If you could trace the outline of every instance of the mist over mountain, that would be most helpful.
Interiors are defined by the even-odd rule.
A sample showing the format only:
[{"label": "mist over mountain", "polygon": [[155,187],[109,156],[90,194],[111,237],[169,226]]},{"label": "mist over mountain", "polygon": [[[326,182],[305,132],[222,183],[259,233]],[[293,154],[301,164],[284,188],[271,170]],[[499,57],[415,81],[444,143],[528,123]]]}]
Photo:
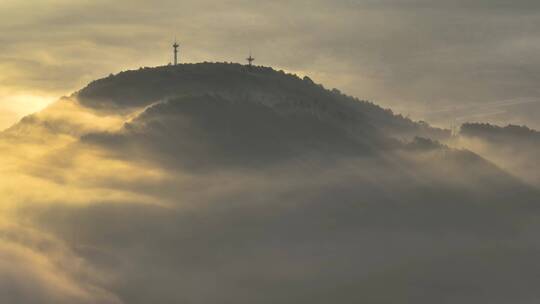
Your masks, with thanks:
[{"label": "mist over mountain", "polygon": [[525,126],[509,125],[504,127],[483,123],[469,123],[462,126],[460,132],[461,142],[472,150],[493,161],[513,174],[522,178],[533,185],[540,186],[540,166],[538,162],[538,155],[540,155],[540,132],[531,129]]},{"label": "mist over mountain", "polygon": [[[516,132],[528,138],[537,132],[465,124],[458,140],[448,131],[410,120],[372,104],[323,87],[308,79],[263,67],[249,68],[238,64],[202,63],[127,71],[98,80],[41,112],[27,117],[0,135],[2,175],[15,181],[0,187],[6,201],[0,233],[0,270],[0,292],[0,300],[11,303],[328,303],[435,303],[532,303],[540,296],[535,281],[540,274],[536,261],[540,247],[537,237],[540,195],[537,185],[480,153],[451,146],[474,147],[466,138],[477,138],[494,145],[515,146]],[[23,194],[15,190],[22,182],[29,188]]]},{"label": "mist over mountain", "polygon": [[531,129],[525,126],[509,125],[505,127],[502,127],[485,123],[468,123],[463,125],[462,125],[460,134],[465,136],[481,138],[494,144],[509,145],[529,145],[536,146],[540,144],[540,132]]}]

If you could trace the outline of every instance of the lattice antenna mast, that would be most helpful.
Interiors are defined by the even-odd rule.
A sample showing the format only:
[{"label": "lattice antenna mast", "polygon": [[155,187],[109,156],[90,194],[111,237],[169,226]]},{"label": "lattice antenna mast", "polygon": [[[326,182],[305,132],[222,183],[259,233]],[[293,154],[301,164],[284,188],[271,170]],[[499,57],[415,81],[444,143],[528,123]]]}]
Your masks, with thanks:
[{"label": "lattice antenna mast", "polygon": [[251,67],[252,67],[252,64],[255,59],[255,58],[252,57],[252,54],[250,50],[249,57],[245,59],[248,61],[248,66]]},{"label": "lattice antenna mast", "polygon": [[178,43],[175,37],[175,41],[173,45],[174,53],[174,65],[177,65],[178,63],[178,55],[179,51],[178,49],[180,45]]}]

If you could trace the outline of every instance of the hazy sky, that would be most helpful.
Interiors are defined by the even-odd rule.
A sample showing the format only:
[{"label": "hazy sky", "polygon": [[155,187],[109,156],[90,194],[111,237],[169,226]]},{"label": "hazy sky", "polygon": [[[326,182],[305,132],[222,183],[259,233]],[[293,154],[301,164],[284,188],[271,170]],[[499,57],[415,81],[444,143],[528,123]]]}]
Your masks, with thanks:
[{"label": "hazy sky", "polygon": [[0,129],[8,126],[22,115],[36,111],[59,96],[69,94],[93,79],[126,69],[167,64],[172,56],[170,45],[176,34],[181,44],[181,60],[185,62],[212,61],[243,61],[251,48],[259,64],[308,75],[328,87],[336,87],[351,95],[370,100],[416,118],[442,124],[472,120],[520,123],[540,128],[540,90],[538,86],[540,71],[540,2],[531,0],[504,1],[500,0],[305,0],[291,1],[199,0],[115,1],[93,0],[0,0]]}]

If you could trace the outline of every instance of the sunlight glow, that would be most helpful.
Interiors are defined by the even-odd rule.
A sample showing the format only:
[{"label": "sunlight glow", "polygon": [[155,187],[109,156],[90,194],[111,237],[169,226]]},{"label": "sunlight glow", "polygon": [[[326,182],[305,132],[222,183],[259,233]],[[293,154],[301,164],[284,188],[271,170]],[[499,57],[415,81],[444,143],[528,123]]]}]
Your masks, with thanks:
[{"label": "sunlight glow", "polygon": [[8,128],[26,115],[40,111],[53,102],[58,97],[27,94],[4,95],[0,94],[0,130]]}]

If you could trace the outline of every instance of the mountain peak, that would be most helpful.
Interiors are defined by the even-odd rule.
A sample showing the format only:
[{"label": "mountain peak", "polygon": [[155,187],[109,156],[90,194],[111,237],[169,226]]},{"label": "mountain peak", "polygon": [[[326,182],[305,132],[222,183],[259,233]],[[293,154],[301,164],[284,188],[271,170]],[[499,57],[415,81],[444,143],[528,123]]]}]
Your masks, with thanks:
[{"label": "mountain peak", "polygon": [[328,93],[321,85],[317,85],[308,78],[302,79],[295,75],[275,70],[269,67],[255,66],[249,68],[243,65],[231,63],[205,63],[184,64],[165,66],[126,71],[92,82],[85,88],[75,94],[83,104],[93,107],[112,106],[121,107],[146,106],[158,100],[180,96],[216,93],[244,93],[257,90],[266,92],[277,91],[282,94],[286,93],[299,95]]},{"label": "mountain peak", "polygon": [[217,96],[221,99],[241,103],[256,103],[267,107],[283,115],[310,115],[324,121],[339,125],[351,130],[378,130],[400,138],[414,138],[414,136],[422,136],[445,140],[451,133],[447,130],[437,129],[425,124],[419,124],[372,103],[345,95],[336,89],[329,91],[306,76],[302,78],[282,71],[277,71],[269,67],[256,66],[249,68],[243,65],[230,63],[206,63],[186,64],[148,68],[122,72],[93,82],[74,95],[84,106],[103,111],[114,111],[129,112],[137,108],[143,108],[160,101],[203,96]]}]

